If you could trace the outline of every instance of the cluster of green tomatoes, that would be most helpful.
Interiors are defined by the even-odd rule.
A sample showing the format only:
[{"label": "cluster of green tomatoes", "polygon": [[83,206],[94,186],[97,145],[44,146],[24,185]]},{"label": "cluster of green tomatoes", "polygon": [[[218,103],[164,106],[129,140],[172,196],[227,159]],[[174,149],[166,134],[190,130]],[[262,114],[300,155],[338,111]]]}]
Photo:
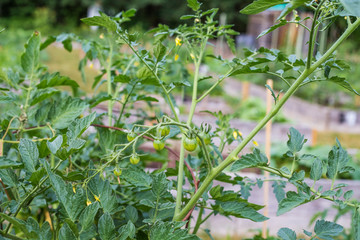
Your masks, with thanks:
[{"label": "cluster of green tomatoes", "polygon": [[[184,148],[189,152],[194,152],[198,146],[202,146],[202,144],[209,145],[211,144],[211,138],[210,134],[211,126],[207,124],[203,125],[202,123],[200,130],[192,131],[188,131],[187,133],[183,133],[185,136],[183,143]],[[161,126],[157,127],[156,136],[153,140],[153,148],[157,151],[162,151],[165,147],[165,139],[170,133],[170,126],[166,125]],[[134,151],[129,159],[131,164],[135,165],[140,162],[140,156]],[[138,135],[132,129],[127,135],[127,141],[132,142]],[[114,175],[118,177],[121,175],[122,171],[121,167],[116,166],[114,170]]]}]

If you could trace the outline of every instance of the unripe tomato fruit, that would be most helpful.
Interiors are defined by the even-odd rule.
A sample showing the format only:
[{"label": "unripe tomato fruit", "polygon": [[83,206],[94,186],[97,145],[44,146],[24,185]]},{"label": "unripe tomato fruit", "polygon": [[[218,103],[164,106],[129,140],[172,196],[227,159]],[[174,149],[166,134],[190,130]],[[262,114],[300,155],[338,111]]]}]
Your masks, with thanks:
[{"label": "unripe tomato fruit", "polygon": [[130,142],[134,140],[136,136],[137,136],[135,132],[132,131],[128,133],[127,136],[127,140]]},{"label": "unripe tomato fruit", "polygon": [[[209,134],[204,132],[200,132],[199,135],[203,140],[205,144],[205,145],[209,145],[211,142],[211,138]],[[200,146],[201,145],[201,141],[200,138],[197,137],[196,140],[197,138],[197,142]]]},{"label": "unripe tomato fruit", "polygon": [[136,154],[132,154],[130,158],[130,163],[134,165],[138,164],[140,160],[140,157]]},{"label": "unripe tomato fruit", "polygon": [[190,152],[193,152],[197,147],[197,140],[194,138],[185,138],[183,145],[186,150]]},{"label": "unripe tomato fruit", "polygon": [[160,127],[159,128],[159,132],[161,137],[163,137],[169,135],[170,131],[170,127],[168,126],[162,126]]},{"label": "unripe tomato fruit", "polygon": [[122,169],[117,166],[118,167],[115,167],[114,171],[113,171],[115,176],[118,177],[122,174]]},{"label": "unripe tomato fruit", "polygon": [[163,149],[165,145],[165,144],[162,140],[158,139],[155,139],[153,142],[153,146],[155,150],[159,151]]}]

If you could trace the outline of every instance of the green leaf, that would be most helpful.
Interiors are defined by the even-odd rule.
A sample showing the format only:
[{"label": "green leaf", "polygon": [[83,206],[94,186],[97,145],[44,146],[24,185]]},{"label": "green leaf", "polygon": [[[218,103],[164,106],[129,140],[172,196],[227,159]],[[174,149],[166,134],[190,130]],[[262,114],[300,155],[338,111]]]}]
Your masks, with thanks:
[{"label": "green leaf", "polygon": [[101,26],[107,28],[109,31],[114,32],[116,31],[117,27],[117,25],[115,21],[108,16],[102,12],[98,12],[100,13],[100,16],[96,16],[88,18],[82,18],[81,21],[88,25],[93,26]]},{"label": "green leaf", "polygon": [[116,196],[108,180],[103,180],[97,175],[96,177],[92,178],[88,185],[88,186],[91,190],[92,194],[96,195],[100,200],[100,204],[103,209],[104,212],[107,213],[112,214],[116,210],[118,205],[117,201]]},{"label": "green leaf", "polygon": [[107,101],[112,99],[112,96],[110,95],[106,95],[100,94],[95,97],[96,98],[91,99],[88,103],[90,104],[90,108],[94,108],[95,107],[102,102]]},{"label": "green leaf", "polygon": [[40,240],[51,240],[54,238],[52,238],[53,236],[51,228],[49,222],[45,221],[42,225],[40,229],[39,236],[40,234]]},{"label": "green leaf", "polygon": [[9,186],[10,187],[18,187],[18,180],[16,175],[12,169],[0,169],[0,177],[5,185]]},{"label": "green leaf", "polygon": [[193,11],[198,11],[201,5],[201,3],[200,3],[196,0],[187,0],[188,5],[186,6],[190,7]]},{"label": "green leaf", "polygon": [[282,19],[281,18],[280,22],[261,32],[258,36],[257,39],[258,39],[263,36],[283,26],[287,24],[287,21]]},{"label": "green leaf", "polygon": [[0,213],[0,219],[3,219],[11,223],[12,224],[22,232],[27,235],[29,234],[29,233],[26,227],[27,223],[24,221],[7,215],[3,213]]},{"label": "green leaf", "polygon": [[277,19],[278,20],[279,20],[285,17],[294,10],[299,7],[303,5],[310,0],[291,0],[291,2],[287,4],[285,8],[281,13]]},{"label": "green leaf", "polygon": [[40,89],[32,92],[31,97],[30,106],[32,106],[52,96],[60,91],[53,88],[47,88],[45,89]]},{"label": "green leaf", "polygon": [[79,99],[75,98],[68,97],[60,100],[59,99],[57,103],[52,106],[48,115],[49,118],[53,127],[53,128],[60,129],[66,128],[72,121],[76,118],[86,109],[88,105],[83,101]]},{"label": "green leaf", "polygon": [[360,17],[360,1],[358,0],[340,0],[340,1],[344,7],[351,15],[352,16]]},{"label": "green leaf", "polygon": [[61,228],[59,232],[59,237],[58,235],[59,240],[67,240],[71,239],[75,240],[78,239],[72,230],[66,222],[65,222]]},{"label": "green leaf", "polygon": [[38,32],[34,32],[30,38],[25,46],[25,52],[22,54],[21,59],[21,65],[23,69],[26,73],[35,73],[36,70],[39,64],[40,43],[41,41],[40,33]]},{"label": "green leaf", "polygon": [[343,227],[340,225],[333,222],[331,222],[323,220],[317,220],[315,226],[314,231],[319,238],[327,240],[332,240],[333,238],[331,237],[337,236],[343,231]]},{"label": "green leaf", "polygon": [[217,211],[221,214],[227,216],[232,215],[230,216],[234,216],[238,218],[243,218],[251,220],[255,222],[259,222],[266,221],[268,218],[257,212],[251,205],[246,202],[232,201],[220,202],[222,201],[216,201],[216,204],[211,206],[213,209]]},{"label": "green leaf", "polygon": [[291,127],[290,130],[290,134],[288,134],[289,139],[287,143],[287,145],[290,151],[294,153],[298,152],[302,149],[303,145],[303,144],[307,142],[307,139],[304,139],[304,135],[301,135],[295,128]]},{"label": "green leaf", "polygon": [[137,222],[138,218],[138,213],[136,208],[130,205],[128,205],[125,210],[125,216],[126,220],[130,221],[135,224]]},{"label": "green leaf", "polygon": [[333,83],[337,84],[353,93],[355,93],[355,94],[360,96],[360,93],[355,90],[346,79],[341,77],[335,76],[332,77],[326,80],[327,81],[333,82]]},{"label": "green leaf", "polygon": [[116,236],[115,227],[113,220],[110,215],[111,214],[105,213],[99,218],[98,229],[101,240],[110,240],[115,239]]},{"label": "green leaf", "polygon": [[253,151],[253,153],[244,155],[238,160],[235,161],[231,168],[231,171],[238,171],[245,168],[248,168],[260,166],[266,166],[268,165],[268,161],[267,157],[263,154],[261,153],[259,149],[255,148]]},{"label": "green leaf", "polygon": [[16,169],[22,166],[23,164],[23,163],[11,160],[12,159],[7,159],[4,157],[0,157],[0,169],[4,169],[9,168]]},{"label": "green leaf", "polygon": [[43,163],[47,172],[48,173],[51,185],[53,188],[58,199],[62,205],[63,205],[66,212],[72,221],[75,221],[85,206],[85,197],[81,188],[77,189],[76,193],[73,192],[71,184],[67,184],[63,181],[61,177],[53,173],[50,169],[49,165],[45,160]]},{"label": "green leaf", "polygon": [[276,198],[279,204],[285,197],[285,192],[284,190],[286,186],[286,182],[282,181],[278,182],[279,181],[274,181],[272,185],[273,189],[273,193],[274,193]]},{"label": "green leaf", "polygon": [[284,3],[284,0],[257,0],[250,4],[240,11],[240,13],[245,14],[256,14],[264,11],[271,7]]},{"label": "green leaf", "polygon": [[316,157],[313,162],[312,167],[311,165],[310,178],[311,179],[315,181],[318,181],[322,176],[323,169],[322,165],[322,161],[318,158]]},{"label": "green leaf", "polygon": [[47,141],[48,150],[49,149],[51,153],[56,154],[58,150],[59,150],[63,143],[63,137],[64,136],[61,135],[57,136],[51,143],[50,139],[49,141]]},{"label": "green leaf", "polygon": [[306,195],[302,193],[297,193],[293,191],[290,191],[286,193],[286,198],[285,198],[279,203],[277,213],[278,216],[283,214],[291,210],[296,207],[301,205],[309,201],[309,196]]},{"label": "green leaf", "polygon": [[28,139],[24,139],[24,138],[20,140],[19,147],[19,151],[26,170],[32,173],[33,172],[35,172],[39,159],[39,152],[36,143]]},{"label": "green leaf", "polygon": [[73,140],[80,137],[83,133],[91,124],[95,119],[96,117],[96,112],[94,112],[89,115],[80,119],[76,119],[72,122],[71,123],[68,128],[67,134],[66,134],[68,138],[68,143],[72,140]]},{"label": "green leaf", "polygon": [[337,173],[343,168],[345,167],[349,160],[350,159],[346,151],[343,149],[338,140],[337,139],[338,146],[334,146],[330,152],[329,151],[328,160],[327,172],[326,174],[328,178],[332,179],[336,178]]},{"label": "green leaf", "polygon": [[134,166],[130,166],[129,168],[123,170],[121,177],[120,175],[121,179],[122,179],[132,185],[138,187],[142,187],[146,189],[150,189],[151,187],[152,182],[152,178],[141,169]]},{"label": "green leaf", "polygon": [[359,210],[360,209],[356,208],[352,217],[352,230],[354,233],[355,240],[360,240],[360,217]]},{"label": "green leaf", "polygon": [[56,41],[56,37],[52,36],[49,36],[40,46],[40,51],[46,48],[50,45]]},{"label": "green leaf", "polygon": [[168,181],[164,172],[162,172],[152,176],[153,181],[152,184],[152,191],[153,193],[158,199],[166,193],[168,189]]},{"label": "green leaf", "polygon": [[233,71],[230,75],[229,73],[229,77],[241,74],[259,73],[264,73],[268,72],[269,68],[268,66],[263,67],[265,68],[250,67],[246,65],[245,66],[241,66]]},{"label": "green leaf", "polygon": [[353,195],[353,190],[350,190],[344,193],[344,199],[346,200],[350,200],[350,199]]},{"label": "green leaf", "polygon": [[114,82],[126,83],[130,83],[131,81],[130,77],[129,77],[126,75],[120,74],[114,77]]},{"label": "green leaf", "polygon": [[163,59],[166,54],[166,47],[160,42],[155,46],[154,51],[154,55],[157,60],[157,62],[159,62]]},{"label": "green leaf", "polygon": [[100,207],[99,203],[97,202],[95,202],[87,206],[81,214],[79,218],[80,223],[82,227],[82,232],[85,231],[91,227],[94,222],[95,217]]},{"label": "green leaf", "polygon": [[136,228],[134,224],[129,220],[126,225],[121,226],[118,231],[120,235],[120,236],[119,240],[127,240],[129,236],[129,238],[134,239],[136,231]]},{"label": "green leaf", "polygon": [[279,238],[280,237],[283,240],[296,240],[296,233],[292,230],[288,228],[281,228],[278,232],[277,234]]},{"label": "green leaf", "polygon": [[201,240],[197,236],[190,234],[187,233],[189,232],[185,229],[174,228],[174,223],[170,222],[165,222],[157,221],[152,227],[149,234],[150,238],[148,239],[153,240],[165,239],[178,240]]},{"label": "green leaf", "polygon": [[61,76],[58,72],[56,73],[44,76],[40,82],[36,87],[39,89],[58,86],[68,86],[77,88],[79,86],[77,82],[73,80],[68,77],[64,76]]}]

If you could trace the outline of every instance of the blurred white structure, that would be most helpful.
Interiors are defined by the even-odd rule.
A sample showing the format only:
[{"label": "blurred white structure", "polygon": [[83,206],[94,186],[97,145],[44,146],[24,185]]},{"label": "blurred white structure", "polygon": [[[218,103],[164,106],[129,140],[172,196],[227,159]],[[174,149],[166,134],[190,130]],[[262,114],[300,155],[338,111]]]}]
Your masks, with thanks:
[{"label": "blurred white structure", "polygon": [[[87,17],[100,16],[99,11],[101,11],[101,6],[100,1],[98,1],[96,2],[88,8],[87,15]],[[96,31],[98,28],[98,26],[90,26],[90,28],[94,31]]]}]

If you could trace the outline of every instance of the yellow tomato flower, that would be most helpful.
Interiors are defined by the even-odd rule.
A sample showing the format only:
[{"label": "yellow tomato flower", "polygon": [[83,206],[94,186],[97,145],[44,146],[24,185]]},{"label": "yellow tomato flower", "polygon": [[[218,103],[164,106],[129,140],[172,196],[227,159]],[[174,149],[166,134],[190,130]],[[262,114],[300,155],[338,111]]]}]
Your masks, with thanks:
[{"label": "yellow tomato flower", "polygon": [[135,67],[137,67],[141,64],[137,61],[135,61],[134,64]]},{"label": "yellow tomato flower", "polygon": [[96,195],[94,195],[95,200],[99,202],[100,202],[100,200],[98,196]]},{"label": "yellow tomato flower", "polygon": [[176,46],[181,46],[182,44],[182,42],[180,38],[178,37],[176,37],[175,40]]},{"label": "yellow tomato flower", "polygon": [[76,189],[74,185],[72,188],[72,189],[74,193],[76,193]]},{"label": "yellow tomato flower", "polygon": [[92,205],[92,202],[88,199],[87,199],[86,203],[88,207],[91,203]]},{"label": "yellow tomato flower", "polygon": [[89,66],[90,69],[93,69],[94,65],[92,62]]},{"label": "yellow tomato flower", "polygon": [[256,146],[259,146],[258,142],[255,140],[253,140],[253,144]]},{"label": "yellow tomato flower", "polygon": [[237,139],[238,135],[238,132],[237,131],[233,131],[233,135],[234,139]]},{"label": "yellow tomato flower", "polygon": [[179,57],[179,55],[177,53],[174,58],[175,61],[177,61]]},{"label": "yellow tomato flower", "polygon": [[104,34],[102,34],[104,33],[100,34],[99,38],[102,39],[104,38]]},{"label": "yellow tomato flower", "polygon": [[190,56],[192,59],[195,59],[195,57],[193,53],[191,53]]},{"label": "yellow tomato flower", "polygon": [[243,136],[242,132],[238,131],[239,136],[242,137]]}]

